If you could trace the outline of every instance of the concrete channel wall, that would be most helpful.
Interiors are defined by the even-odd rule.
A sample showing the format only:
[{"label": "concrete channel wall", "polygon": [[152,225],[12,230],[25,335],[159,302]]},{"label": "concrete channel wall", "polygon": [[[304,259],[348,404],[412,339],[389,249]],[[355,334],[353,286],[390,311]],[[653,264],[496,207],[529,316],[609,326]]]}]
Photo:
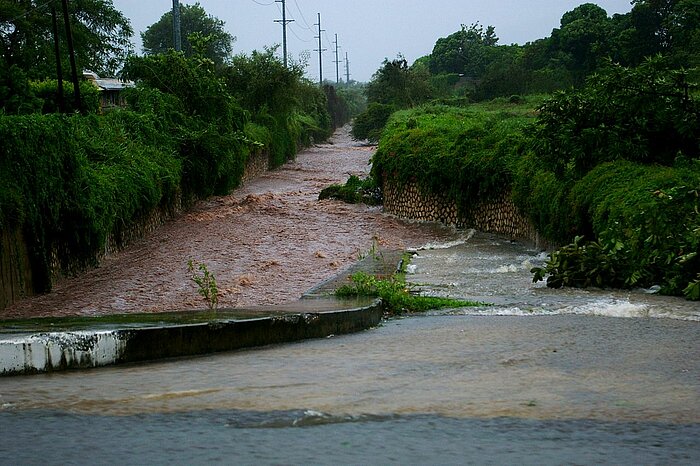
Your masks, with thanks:
[{"label": "concrete channel wall", "polygon": [[377,326],[383,318],[382,302],[376,301],[364,307],[337,311],[289,314],[239,320],[212,321],[185,325],[169,325],[109,330],[88,330],[0,336],[0,376],[22,375],[73,369],[81,369],[169,358],[200,355],[338,335],[361,331]]}]

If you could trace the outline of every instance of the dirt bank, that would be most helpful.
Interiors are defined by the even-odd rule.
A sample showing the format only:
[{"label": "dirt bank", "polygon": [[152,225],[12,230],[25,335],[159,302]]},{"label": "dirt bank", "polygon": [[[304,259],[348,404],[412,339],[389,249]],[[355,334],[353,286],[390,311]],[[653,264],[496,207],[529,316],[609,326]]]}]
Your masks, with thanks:
[{"label": "dirt bank", "polygon": [[205,263],[216,276],[220,291],[220,307],[233,307],[280,304],[296,300],[302,293],[346,267],[371,248],[374,237],[384,248],[401,249],[451,237],[450,230],[407,223],[385,215],[377,208],[347,205],[333,200],[317,201],[318,193],[330,183],[343,182],[352,174],[367,175],[373,148],[352,142],[346,127],[338,131],[330,143],[317,146],[300,153],[296,160],[251,182],[227,196],[214,198],[198,203],[193,210],[168,223],[147,237],[123,251],[107,258],[100,267],[77,278],[63,280],[55,286],[52,293],[24,300],[0,312],[0,318],[40,316],[87,315],[140,312],[157,312],[203,308],[203,303],[188,275],[187,263],[190,258]]}]

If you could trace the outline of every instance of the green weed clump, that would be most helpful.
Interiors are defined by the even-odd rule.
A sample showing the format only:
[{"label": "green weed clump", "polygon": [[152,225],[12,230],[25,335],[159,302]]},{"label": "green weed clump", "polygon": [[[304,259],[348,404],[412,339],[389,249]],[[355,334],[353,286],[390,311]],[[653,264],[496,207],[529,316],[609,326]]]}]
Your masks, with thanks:
[{"label": "green weed clump", "polygon": [[424,312],[429,310],[464,307],[483,306],[483,303],[450,299],[451,298],[431,297],[412,294],[402,274],[395,274],[388,278],[381,278],[361,271],[351,276],[352,284],[340,287],[336,292],[336,296],[343,297],[377,297],[382,300],[382,304],[386,312],[392,315],[400,315],[406,313]]},{"label": "green weed clump", "polygon": [[380,205],[382,201],[381,191],[373,178],[361,179],[353,174],[344,185],[335,184],[323,189],[319,195],[319,200],[327,199],[331,198],[341,200],[347,203],[354,204],[363,203],[369,205]]}]

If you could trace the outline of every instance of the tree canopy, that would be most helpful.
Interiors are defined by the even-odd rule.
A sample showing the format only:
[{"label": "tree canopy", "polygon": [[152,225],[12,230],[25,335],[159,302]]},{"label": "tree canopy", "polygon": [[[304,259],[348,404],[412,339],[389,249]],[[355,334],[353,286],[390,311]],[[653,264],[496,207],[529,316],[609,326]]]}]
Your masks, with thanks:
[{"label": "tree canopy", "polygon": [[[21,69],[32,79],[42,79],[55,76],[56,67],[52,31],[51,6],[57,8],[59,15],[59,35],[62,53],[66,64],[63,69],[68,69],[68,50],[63,22],[60,17],[60,3],[56,0],[45,1],[35,0],[0,0],[0,47],[3,61],[8,68],[14,65]],[[72,26],[77,64],[80,69],[88,69],[103,75],[112,76],[120,69],[131,48],[130,38],[134,34],[129,21],[120,11],[115,9],[112,0],[77,0],[69,2],[69,10]]]},{"label": "tree canopy", "polygon": [[[231,59],[233,47],[234,37],[224,29],[225,22],[207,13],[199,3],[191,5],[180,4],[180,10],[182,41],[182,49],[186,56],[190,57],[196,54],[201,54],[219,64],[228,63]],[[148,55],[160,54],[174,48],[173,37],[173,18],[172,11],[168,11],[155,23],[147,28],[141,35],[143,43],[143,52]]]}]

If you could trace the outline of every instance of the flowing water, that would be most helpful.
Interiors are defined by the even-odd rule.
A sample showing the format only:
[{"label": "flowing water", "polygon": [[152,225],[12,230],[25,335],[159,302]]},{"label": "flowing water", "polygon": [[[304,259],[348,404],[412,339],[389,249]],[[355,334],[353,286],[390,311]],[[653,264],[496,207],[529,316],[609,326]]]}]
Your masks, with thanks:
[{"label": "flowing water", "polygon": [[0,464],[63,463],[194,464],[696,464],[700,461],[700,327],[697,303],[651,295],[644,292],[573,291],[551,290],[531,282],[527,269],[544,258],[536,251],[487,235],[466,233],[456,243],[420,248],[413,260],[410,278],[427,293],[482,299],[495,305],[451,310],[387,321],[378,328],[357,334],[248,351],[89,371],[0,379]]},{"label": "flowing water", "polygon": [[84,315],[186,309],[202,306],[186,275],[186,258],[202,260],[218,275],[224,306],[274,304],[294,301],[301,293],[350,264],[373,244],[397,249],[438,241],[417,250],[408,277],[422,293],[486,301],[490,306],[449,310],[393,320],[364,333],[246,351],[87,371],[0,379],[0,464],[700,464],[700,305],[643,291],[553,290],[531,282],[530,268],[545,260],[541,252],[491,236],[405,223],[370,208],[316,200],[321,187],[367,172],[371,149],[351,142],[345,129],[333,143],[312,148],[289,165],[268,174],[228,196],[207,201],[83,277],[59,283],[54,293],[26,300],[0,312],[1,317]]}]

